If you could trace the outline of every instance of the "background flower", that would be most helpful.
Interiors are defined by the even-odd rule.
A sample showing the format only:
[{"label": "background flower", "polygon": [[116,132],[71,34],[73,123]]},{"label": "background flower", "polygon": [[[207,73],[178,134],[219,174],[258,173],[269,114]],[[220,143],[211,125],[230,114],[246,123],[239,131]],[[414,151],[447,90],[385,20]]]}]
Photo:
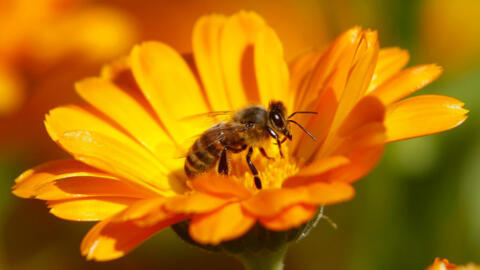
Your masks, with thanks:
[{"label": "background flower", "polygon": [[[422,28],[425,16],[419,11],[437,12],[420,0],[395,1],[296,1],[292,4],[267,1],[231,1],[225,6],[225,1],[199,2],[188,0],[186,4],[158,1],[86,1],[81,3],[112,5],[130,15],[136,22],[141,40],[148,39],[162,40],[176,47],[188,49],[189,37],[184,31],[190,31],[192,22],[201,14],[215,11],[230,14],[241,9],[258,10],[277,31],[283,42],[299,46],[285,48],[289,60],[304,46],[322,47],[335,36],[352,26],[357,25],[378,29],[382,46],[397,45],[410,51],[412,65],[428,62],[437,62],[446,68],[442,77],[421,93],[440,93],[468,101],[468,107],[472,112],[469,120],[459,129],[440,135],[393,144],[387,147],[385,157],[377,170],[367,178],[357,184],[358,194],[354,203],[348,203],[340,207],[328,207],[325,212],[340,226],[336,232],[329,224],[321,222],[308,238],[291,248],[287,261],[287,269],[419,269],[431,263],[431,258],[442,255],[461,265],[469,261],[479,261],[480,240],[479,199],[480,122],[475,112],[480,108],[480,96],[478,92],[480,73],[478,60],[470,56],[468,68],[451,70],[442,57],[449,57],[443,54],[435,58],[424,59]],[[51,69],[56,75],[42,76],[44,82],[33,85],[46,90],[30,103],[30,109],[39,104],[39,97],[52,98],[51,103],[35,113],[36,119],[31,121],[14,118],[8,122],[17,130],[24,130],[35,122],[37,129],[20,132],[3,140],[3,151],[9,150],[0,159],[1,189],[6,195],[0,197],[1,232],[0,251],[0,268],[15,269],[47,268],[54,269],[120,269],[141,268],[189,269],[190,265],[208,266],[212,269],[224,269],[226,265],[234,269],[242,269],[229,258],[202,252],[185,246],[169,231],[162,232],[139,250],[119,261],[106,264],[89,264],[74,251],[90,225],[59,221],[47,213],[41,203],[17,199],[10,195],[11,179],[40,159],[39,153],[58,157],[62,152],[49,141],[40,122],[48,108],[67,101],[59,99],[57,89],[73,92],[73,81],[98,73],[100,62],[72,75],[62,68]],[[472,36],[455,20],[449,24],[456,27],[462,35],[453,42],[461,46]],[[48,141],[46,150],[27,151],[29,143],[38,148],[37,138]],[[477,22],[476,17],[457,11],[468,22]],[[22,147],[14,146],[18,138],[23,138]],[[436,38],[445,38],[443,32],[435,31]],[[21,243],[31,240],[31,245],[26,246]],[[397,254],[407,254],[408,260]],[[183,31],[174,31],[181,26]],[[458,5],[465,7],[462,0]]]}]

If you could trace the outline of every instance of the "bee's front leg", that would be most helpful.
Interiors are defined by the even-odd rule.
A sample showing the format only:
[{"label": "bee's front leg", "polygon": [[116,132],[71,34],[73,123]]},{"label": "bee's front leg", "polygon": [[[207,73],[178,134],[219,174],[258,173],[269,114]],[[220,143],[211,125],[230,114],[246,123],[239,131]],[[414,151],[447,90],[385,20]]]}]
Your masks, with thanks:
[{"label": "bee's front leg", "polygon": [[279,148],[279,152],[281,157],[284,158],[284,157],[281,147],[281,143],[278,135],[274,130],[267,126],[267,128],[266,126],[267,131],[271,137],[275,139]]}]

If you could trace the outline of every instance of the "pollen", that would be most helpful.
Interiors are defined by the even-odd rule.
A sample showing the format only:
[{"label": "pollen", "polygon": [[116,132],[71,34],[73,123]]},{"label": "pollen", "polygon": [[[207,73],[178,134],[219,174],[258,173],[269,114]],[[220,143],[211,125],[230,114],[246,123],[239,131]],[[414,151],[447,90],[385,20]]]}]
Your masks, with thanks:
[{"label": "pollen", "polygon": [[[281,188],[283,181],[289,177],[298,173],[299,168],[295,159],[287,154],[288,153],[288,146],[285,144],[282,145],[282,152],[286,155],[282,158],[280,155],[279,150],[277,145],[272,143],[273,144],[264,146],[269,158],[264,156],[256,149],[253,154],[252,161],[257,169],[262,183],[262,189],[270,189]],[[254,183],[254,177],[245,160],[245,154],[238,154],[236,155],[232,155],[230,159],[231,173],[232,178],[243,184],[244,186],[253,191],[258,191]]]}]

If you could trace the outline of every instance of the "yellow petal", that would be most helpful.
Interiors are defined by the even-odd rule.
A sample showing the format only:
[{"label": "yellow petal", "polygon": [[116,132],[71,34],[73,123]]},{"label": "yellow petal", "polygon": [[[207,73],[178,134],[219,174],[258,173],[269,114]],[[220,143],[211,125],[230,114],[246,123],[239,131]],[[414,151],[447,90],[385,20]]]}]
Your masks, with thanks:
[{"label": "yellow petal", "polygon": [[244,212],[239,203],[232,203],[220,209],[210,213],[195,215],[192,219],[189,228],[190,236],[196,241],[202,244],[207,244],[216,245],[221,242],[234,239],[246,233],[255,223],[255,219]]},{"label": "yellow petal", "polygon": [[379,51],[378,61],[376,66],[375,71],[369,86],[367,93],[372,91],[384,82],[389,79],[399,71],[408,63],[409,59],[409,55],[408,51],[395,47],[390,48],[384,48]]},{"label": "yellow petal", "polygon": [[131,57],[131,63],[134,76],[143,93],[154,109],[171,137],[180,145],[189,148],[181,144],[193,136],[200,134],[207,128],[199,123],[184,121],[179,121],[188,116],[204,113],[209,110],[198,84],[190,69],[181,56],[171,48],[164,44],[156,42],[148,42],[136,47],[132,50]]},{"label": "yellow petal", "polygon": [[263,19],[255,13],[242,11],[228,18],[223,29],[220,41],[220,50],[225,82],[227,86],[227,93],[234,109],[238,109],[250,103],[255,103],[259,102],[257,83],[255,76],[254,51],[253,45],[259,34],[265,26]]},{"label": "yellow petal", "polygon": [[226,90],[223,75],[222,65],[220,51],[220,38],[222,30],[226,20],[226,17],[221,15],[208,15],[200,18],[195,24],[193,32],[193,51],[197,68],[198,68],[201,79],[206,91],[207,97],[213,111],[218,111],[231,110],[232,108]]},{"label": "yellow petal", "polygon": [[129,144],[137,144],[125,134],[115,127],[101,116],[93,107],[71,105],[69,106],[64,106],[53,109],[45,116],[45,124],[47,131],[52,139],[56,142],[58,141],[58,137],[67,132],[72,131],[84,130],[93,131],[103,134]]},{"label": "yellow petal", "polygon": [[304,95],[313,70],[315,66],[324,52],[315,50],[302,54],[296,58],[289,64],[290,76],[290,91],[288,91],[288,96],[286,101],[288,110],[291,111],[302,110],[299,104],[300,97]]},{"label": "yellow petal", "polygon": [[451,129],[461,124],[467,117],[468,110],[463,108],[464,103],[454,98],[437,95],[421,95],[400,101],[389,106],[387,112],[385,120],[385,126],[387,130],[387,140],[390,142],[421,136],[432,134]]},{"label": "yellow petal", "polygon": [[309,183],[317,181],[321,181],[322,178],[321,175],[326,173],[331,170],[347,164],[351,161],[344,156],[339,155],[335,155],[320,159],[315,161],[300,169],[300,171],[295,175],[287,179],[282,183],[282,187],[294,187],[308,184]]},{"label": "yellow petal", "polygon": [[133,203],[126,209],[114,217],[111,221],[118,222],[122,222],[134,220],[144,219],[151,215],[158,215],[161,211],[163,214],[163,207],[166,201],[166,197],[155,196],[157,197],[154,197],[136,201]]},{"label": "yellow petal", "polygon": [[135,248],[155,233],[164,228],[180,221],[174,217],[149,226],[138,226],[133,221],[119,222],[112,222],[109,218],[96,224],[88,233],[83,240],[80,248],[82,253],[88,260],[105,261],[116,259],[121,257]]},{"label": "yellow petal", "polygon": [[288,188],[264,190],[259,191],[257,194],[250,199],[242,202],[242,205],[247,212],[254,216],[266,218],[272,218],[279,214],[290,206],[304,203],[314,205],[328,205],[344,201],[352,198],[354,194],[354,190],[349,183],[335,182],[330,183],[326,182],[317,182],[319,183],[308,184],[293,188]]},{"label": "yellow petal", "polygon": [[266,107],[273,100],[286,101],[289,84],[289,74],[288,67],[284,59],[282,44],[274,31],[269,27],[264,27],[259,33],[254,45],[254,51],[255,71],[261,103]]},{"label": "yellow petal", "polygon": [[373,91],[370,94],[378,97],[385,104],[390,104],[407,96],[424,87],[439,77],[442,72],[442,68],[433,64],[428,65],[422,65],[406,69],[398,73],[393,77],[378,87]]},{"label": "yellow petal", "polygon": [[[306,90],[298,97],[295,106],[296,109],[306,110],[310,110],[312,105],[319,97],[323,95],[323,91],[328,90],[327,81],[332,81],[328,84],[335,88],[336,94],[342,92],[343,90],[347,75],[350,70],[353,56],[359,43],[362,32],[359,27],[355,27],[345,32],[334,41],[319,60],[312,72],[311,79],[308,83]],[[332,80],[333,75],[339,78]]]},{"label": "yellow petal", "polygon": [[194,179],[192,183],[194,189],[202,192],[211,194],[217,196],[227,198],[233,197],[241,199],[250,198],[251,194],[249,190],[245,188],[245,186],[234,180],[232,178],[215,175],[206,175],[204,176],[200,176]]},{"label": "yellow petal", "polygon": [[[166,175],[170,172],[154,156],[139,144],[119,130],[106,120],[97,112],[90,108],[84,108],[76,106],[71,106],[67,107],[59,107],[50,111],[46,118],[45,124],[48,132],[53,139],[78,159],[94,167],[110,173],[118,177],[138,183],[158,191],[167,192],[176,186],[173,185],[175,181],[169,181]],[[99,138],[96,142],[92,137]],[[112,154],[113,151],[118,155]],[[136,167],[137,163],[140,167]],[[101,141],[103,145],[99,144]]]},{"label": "yellow petal", "polygon": [[250,199],[242,202],[242,205],[251,215],[261,217],[271,218],[278,214],[283,210],[288,207],[295,204],[301,203],[307,196],[307,190],[301,187],[299,188],[291,188],[273,189],[269,189],[261,190]]},{"label": "yellow petal", "polygon": [[133,198],[109,197],[96,197],[98,198],[92,197],[94,198],[88,198],[68,200],[52,201],[48,201],[48,206],[50,209],[50,213],[60,218],[75,221],[94,221],[106,219],[122,211],[129,205],[138,200]]},{"label": "yellow petal", "polygon": [[362,35],[362,37],[353,60],[352,69],[349,74],[345,88],[342,92],[334,119],[332,123],[330,132],[317,156],[326,156],[332,149],[338,136],[336,133],[338,129],[342,124],[345,119],[354,107],[364,95],[370,82],[376,65],[379,47],[376,32],[365,31]]},{"label": "yellow petal", "polygon": [[173,192],[171,184],[167,175],[168,173],[159,161],[151,156],[150,153],[134,148],[135,144],[131,145],[119,141],[115,139],[98,133],[87,131],[71,131],[65,133],[59,137],[59,143],[73,155],[77,159],[94,167],[99,168],[121,178],[129,180],[163,195],[170,196]]},{"label": "yellow petal", "polygon": [[136,225],[142,227],[149,227],[159,223],[163,223],[172,221],[176,219],[176,222],[187,219],[189,215],[184,215],[183,213],[179,213],[170,211],[165,208],[165,203],[170,199],[163,197],[157,197],[159,196],[150,198],[137,201],[130,205],[125,210],[114,217],[111,221],[117,222],[121,222],[132,221]]},{"label": "yellow petal", "polygon": [[119,124],[140,143],[151,152],[156,155],[165,166],[171,169],[175,169],[179,168],[178,159],[173,158],[178,151],[175,145],[157,121],[144,109],[140,103],[135,100],[133,96],[123,91],[108,81],[97,78],[91,78],[82,81],[76,84],[76,89],[80,96]]},{"label": "yellow petal", "polygon": [[379,123],[383,122],[385,115],[386,108],[380,101],[379,99],[372,96],[366,96],[359,101],[355,106],[341,125],[338,131],[338,135],[343,137],[348,136],[364,126],[375,122]]},{"label": "yellow petal", "polygon": [[317,210],[317,206],[313,206],[298,204],[300,205],[295,205],[288,208],[283,211],[278,215],[272,218],[267,219],[265,218],[260,219],[261,224],[266,228],[273,231],[281,231],[286,230],[297,227],[313,218]]},{"label": "yellow petal", "polygon": [[385,128],[382,123],[374,122],[364,126],[363,126],[346,138],[341,143],[332,154],[343,155],[347,157],[350,161],[349,163],[331,171],[326,178],[332,181],[339,181],[350,182],[358,180],[364,176],[369,172],[377,165],[379,160],[382,155],[385,143],[386,143]]},{"label": "yellow petal", "polygon": [[16,185],[14,187],[13,193],[17,196],[24,198],[31,198],[38,195],[38,189],[45,185],[45,184],[53,182],[57,180],[67,178],[84,177],[88,176],[91,177],[111,179],[115,179],[115,177],[111,176],[76,160],[68,159],[64,160],[52,161],[33,168],[20,175],[15,181]]},{"label": "yellow petal", "polygon": [[168,200],[165,204],[165,208],[170,211],[178,213],[201,213],[210,212],[214,210],[219,208],[227,203],[232,201],[232,199],[227,199],[205,193],[199,192],[190,195],[182,196],[175,196]]},{"label": "yellow petal", "polygon": [[317,151],[326,138],[330,129],[332,121],[333,121],[338,104],[334,89],[330,87],[324,91],[321,97],[317,100],[317,104],[312,110],[318,113],[315,115],[307,115],[296,117],[294,121],[298,121],[303,126],[312,134],[316,137],[316,141],[314,141],[306,134],[301,129],[295,128],[292,129],[293,139],[292,143],[293,147],[293,155],[302,160],[310,160],[311,158]]},{"label": "yellow petal", "polygon": [[77,176],[72,178],[65,178],[48,183],[37,189],[35,198],[43,200],[62,200],[78,198],[95,197],[113,197],[136,198],[142,198],[155,196],[156,193],[140,187],[122,181],[110,179],[105,179],[94,177],[81,177]]}]

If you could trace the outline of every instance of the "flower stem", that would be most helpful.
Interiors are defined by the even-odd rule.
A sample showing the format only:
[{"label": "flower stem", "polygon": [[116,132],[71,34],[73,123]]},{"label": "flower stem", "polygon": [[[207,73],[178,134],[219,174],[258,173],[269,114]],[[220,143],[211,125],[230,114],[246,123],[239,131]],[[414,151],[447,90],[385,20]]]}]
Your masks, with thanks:
[{"label": "flower stem", "polygon": [[258,252],[252,253],[251,252],[247,253],[238,254],[236,257],[244,264],[246,270],[283,270],[284,266],[284,259],[287,249],[287,245],[283,245],[283,246],[275,250],[263,250]]}]

